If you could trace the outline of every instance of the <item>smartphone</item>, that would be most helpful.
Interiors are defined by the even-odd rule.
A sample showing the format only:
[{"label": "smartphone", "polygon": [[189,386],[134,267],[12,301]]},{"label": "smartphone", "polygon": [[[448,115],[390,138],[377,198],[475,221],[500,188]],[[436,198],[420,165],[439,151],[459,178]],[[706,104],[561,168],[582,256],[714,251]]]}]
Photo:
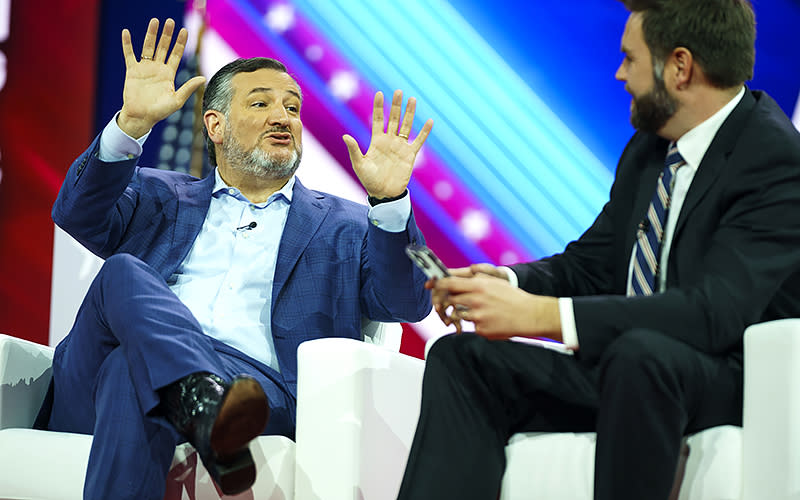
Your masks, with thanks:
[{"label": "smartphone", "polygon": [[428,247],[420,245],[408,244],[405,249],[406,253],[409,257],[429,279],[435,279],[449,276],[450,274],[447,268],[435,254]]}]

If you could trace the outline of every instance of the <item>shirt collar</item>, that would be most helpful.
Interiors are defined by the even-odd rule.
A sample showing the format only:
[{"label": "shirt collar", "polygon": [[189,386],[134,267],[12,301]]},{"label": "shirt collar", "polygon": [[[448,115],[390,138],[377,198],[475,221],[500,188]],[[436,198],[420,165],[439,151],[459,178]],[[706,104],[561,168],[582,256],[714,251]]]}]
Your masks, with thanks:
[{"label": "shirt collar", "polygon": [[[239,189],[228,185],[221,177],[216,167],[214,170],[215,181],[211,196],[218,198],[222,195],[228,195],[244,202],[251,203],[241,192]],[[290,205],[293,197],[293,187],[297,178],[293,174],[283,187],[271,195],[266,202],[258,204],[252,204],[261,208],[265,207],[278,198],[283,197]]]},{"label": "shirt collar", "polygon": [[713,115],[683,135],[677,142],[677,146],[681,155],[688,165],[694,169],[698,168],[705,154],[714,138],[724,122],[744,96],[745,88],[743,85],[735,97]]}]

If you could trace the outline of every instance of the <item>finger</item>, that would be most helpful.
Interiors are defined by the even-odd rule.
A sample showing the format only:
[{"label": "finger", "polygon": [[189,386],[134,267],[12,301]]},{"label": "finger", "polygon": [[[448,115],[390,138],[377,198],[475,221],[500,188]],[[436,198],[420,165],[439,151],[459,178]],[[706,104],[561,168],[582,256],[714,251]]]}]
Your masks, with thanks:
[{"label": "finger", "polygon": [[159,22],[157,18],[152,18],[149,23],[145,37],[141,54],[141,59],[153,59],[155,48],[155,44],[158,32]]},{"label": "finger", "polygon": [[188,38],[188,31],[183,27],[179,32],[174,46],[167,62],[167,65],[176,72],[180,64]]},{"label": "finger", "polygon": [[470,268],[474,274],[483,274],[497,278],[504,279],[508,282],[508,277],[506,273],[492,264],[484,263],[470,265]]},{"label": "finger", "polygon": [[197,76],[192,78],[183,84],[180,88],[176,90],[176,97],[180,102],[182,107],[188,99],[205,81],[205,77],[201,76]]},{"label": "finger", "polygon": [[451,294],[458,294],[472,292],[479,288],[480,284],[479,282],[471,277],[467,277],[449,276],[451,277],[441,278],[437,281],[436,289]]},{"label": "finger", "polygon": [[174,19],[168,18],[165,22],[162,31],[162,33],[155,51],[154,60],[161,63],[165,62],[171,41],[175,24]]},{"label": "finger", "polygon": [[135,63],[136,63],[136,58],[132,46],[131,35],[128,29],[123,29],[121,34],[122,42],[122,48],[126,67],[129,67]]},{"label": "finger", "polygon": [[372,137],[377,137],[383,133],[384,119],[384,97],[382,92],[378,91],[375,95],[374,100],[372,130]]},{"label": "finger", "polygon": [[450,324],[449,315],[444,307],[437,307],[436,310],[437,314],[443,323],[443,324],[448,325]]},{"label": "finger", "polygon": [[405,112],[397,135],[405,136],[406,138],[410,135],[414,119],[416,104],[416,99],[412,97],[408,99]]},{"label": "finger", "polygon": [[464,267],[460,268],[449,268],[448,270],[452,276],[459,277],[471,277],[475,274],[470,267]]},{"label": "finger", "polygon": [[428,119],[422,129],[415,139],[412,144],[414,148],[415,153],[419,152],[427,138],[433,126],[433,119]]},{"label": "finger", "polygon": [[347,147],[350,158],[351,163],[354,169],[358,167],[362,163],[363,155],[360,149],[356,140],[351,136],[346,134],[342,137]]},{"label": "finger", "polygon": [[387,129],[387,134],[392,135],[396,135],[398,132],[398,127],[400,119],[402,103],[402,90],[396,90],[393,95]]}]

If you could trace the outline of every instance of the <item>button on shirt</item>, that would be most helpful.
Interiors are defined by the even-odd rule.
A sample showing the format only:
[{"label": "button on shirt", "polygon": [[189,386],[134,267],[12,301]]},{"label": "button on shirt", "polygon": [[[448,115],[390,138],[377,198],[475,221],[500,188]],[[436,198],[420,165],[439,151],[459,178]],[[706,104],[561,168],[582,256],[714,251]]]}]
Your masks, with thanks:
[{"label": "button on shirt", "polygon": [[193,313],[205,333],[248,354],[274,369],[279,370],[270,328],[271,320],[272,286],[279,246],[292,198],[295,177],[291,178],[282,189],[271,195],[265,204],[253,204],[237,189],[227,185],[215,169],[215,185],[209,210],[205,221],[188,255],[170,280],[172,290]]},{"label": "button on shirt", "polygon": [[[282,189],[271,195],[265,203],[253,204],[237,189],[226,184],[215,168],[215,183],[209,209],[205,221],[186,258],[169,280],[170,288],[189,309],[198,321],[204,333],[234,347],[280,372],[271,331],[272,288],[279,246],[292,200],[295,177],[291,178]],[[110,162],[139,157],[146,135],[136,140],[125,134],[116,124],[116,115],[101,134],[98,157],[103,161]],[[411,211],[409,195],[398,200],[377,205],[369,210],[368,216],[370,223],[385,231],[400,232],[405,230]]]}]

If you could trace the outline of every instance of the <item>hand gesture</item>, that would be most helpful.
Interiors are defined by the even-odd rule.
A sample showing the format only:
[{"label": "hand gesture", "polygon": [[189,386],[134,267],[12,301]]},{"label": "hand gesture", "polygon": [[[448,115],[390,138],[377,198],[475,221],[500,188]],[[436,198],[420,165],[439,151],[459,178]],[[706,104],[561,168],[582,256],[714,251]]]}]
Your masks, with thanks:
[{"label": "hand gesture", "polygon": [[360,181],[370,196],[378,198],[389,198],[401,195],[407,187],[413,168],[415,158],[425,141],[433,125],[433,119],[428,120],[414,141],[409,144],[409,135],[413,124],[416,102],[414,97],[408,99],[405,115],[401,121],[402,91],[396,90],[393,96],[387,129],[384,133],[384,97],[380,91],[375,94],[372,127],[372,137],[367,153],[363,154],[354,138],[349,135],[342,136],[346,143],[353,168]]},{"label": "hand gesture", "polygon": [[118,118],[118,124],[123,131],[132,137],[137,138],[143,136],[157,123],[182,107],[186,100],[204,83],[205,78],[201,76],[194,77],[175,90],[175,78],[185,47],[188,36],[187,30],[183,28],[179,31],[173,50],[168,54],[175,25],[173,19],[167,19],[157,45],[159,22],[156,18],[150,20],[141,53],[141,59],[137,61],[132,45],[130,32],[125,28],[122,32],[122,46],[126,68],[126,74],[123,93],[123,106]]}]

